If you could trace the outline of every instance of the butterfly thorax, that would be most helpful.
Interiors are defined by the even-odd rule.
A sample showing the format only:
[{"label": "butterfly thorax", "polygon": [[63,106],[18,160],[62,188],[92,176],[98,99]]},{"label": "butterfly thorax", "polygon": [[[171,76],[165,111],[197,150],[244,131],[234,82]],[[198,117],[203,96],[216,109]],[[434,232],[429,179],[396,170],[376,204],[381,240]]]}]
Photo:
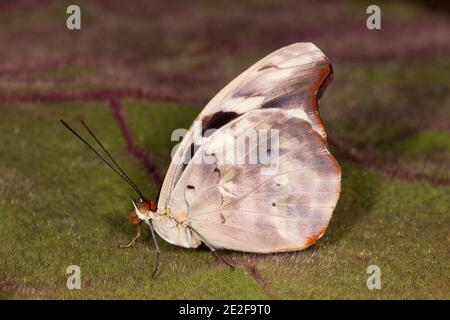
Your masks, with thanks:
[{"label": "butterfly thorax", "polygon": [[189,223],[187,213],[179,212],[174,213],[169,206],[164,208],[159,208],[151,217],[152,224],[155,230],[161,238],[170,243],[176,245],[188,248],[197,248],[201,243],[201,241],[197,235],[193,233],[188,227]]}]

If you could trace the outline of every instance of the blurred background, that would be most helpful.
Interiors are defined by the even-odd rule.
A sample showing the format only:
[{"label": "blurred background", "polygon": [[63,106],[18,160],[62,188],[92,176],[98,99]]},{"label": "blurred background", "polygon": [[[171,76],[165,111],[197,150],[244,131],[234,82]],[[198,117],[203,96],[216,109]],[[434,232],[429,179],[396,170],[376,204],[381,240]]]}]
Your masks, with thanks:
[{"label": "blurred background", "polygon": [[[1,0],[0,9],[0,238],[5,245],[0,250],[0,295],[9,298],[23,297],[200,298],[448,298],[449,284],[448,248],[450,164],[450,25],[448,2],[442,1],[258,1],[119,1]],[[127,267],[145,268],[152,265],[147,243],[125,254],[114,247],[116,240],[126,241],[134,230],[126,222],[130,191],[60,127],[58,119],[63,118],[74,123],[81,119],[88,121],[126,169],[154,197],[170,159],[170,132],[176,128],[188,126],[208,100],[236,76],[268,53],[293,42],[314,42],[333,63],[334,79],[321,100],[320,112],[326,127],[332,151],[343,167],[343,193],[327,235],[312,249],[297,255],[276,255],[266,258],[229,253],[229,258],[242,267],[242,273],[228,274],[227,270],[215,264],[207,251],[188,251],[166,245],[166,271],[157,283],[148,284],[148,280],[132,274]],[[79,293],[65,289],[65,266],[72,263],[84,264],[89,285]],[[380,262],[390,280],[380,293],[365,289],[365,267]],[[381,30],[366,29],[367,8],[372,3],[381,7]],[[81,7],[81,30],[68,30],[66,9],[71,3]]]},{"label": "blurred background", "polygon": [[[450,178],[449,170],[441,170],[438,164],[448,160],[449,122],[449,40],[450,22],[447,1],[392,1],[382,2],[381,10],[382,30],[370,30],[366,29],[366,9],[370,2],[360,1],[225,1],[133,1],[125,5],[119,1],[78,1],[82,14],[82,30],[70,32],[65,26],[68,1],[3,0],[0,5],[1,23],[0,40],[2,44],[0,55],[0,92],[2,96],[15,94],[80,92],[109,89],[123,90],[138,89],[151,93],[156,97],[182,101],[188,104],[203,105],[229,81],[261,57],[287,44],[305,41],[314,42],[330,59],[335,69],[335,79],[324,99],[322,112],[333,136],[337,135],[371,149],[412,172]],[[394,145],[382,146],[380,142],[393,139]],[[424,140],[433,140],[427,149]]]}]

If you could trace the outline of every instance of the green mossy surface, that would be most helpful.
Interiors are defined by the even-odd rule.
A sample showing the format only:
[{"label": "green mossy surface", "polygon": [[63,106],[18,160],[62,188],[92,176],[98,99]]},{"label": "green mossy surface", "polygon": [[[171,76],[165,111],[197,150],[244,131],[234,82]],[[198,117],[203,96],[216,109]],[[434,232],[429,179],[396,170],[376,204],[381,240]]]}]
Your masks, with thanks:
[{"label": "green mossy surface", "polygon": [[[77,1],[82,9],[82,31],[68,31],[65,25],[67,3],[63,1],[17,1],[0,5],[0,74],[0,252],[0,299],[103,299],[331,299],[448,299],[450,290],[449,238],[450,216],[450,186],[387,174],[370,166],[349,161],[335,145],[330,147],[342,167],[342,194],[327,232],[314,246],[302,252],[262,256],[228,252],[222,254],[237,266],[234,272],[214,260],[208,249],[187,250],[159,241],[162,250],[161,271],[156,279],[150,279],[155,260],[149,232],[132,249],[122,250],[117,246],[127,242],[136,232],[126,219],[132,208],[130,198],[135,196],[132,189],[116,176],[60,124],[61,117],[83,133],[79,120],[87,122],[122,166],[149,198],[156,197],[158,189],[141,163],[130,154],[107,100],[94,102],[83,98],[75,102],[47,101],[38,95],[109,90],[140,89],[160,97],[179,97],[179,104],[128,97],[121,99],[127,123],[136,145],[152,154],[153,161],[163,177],[169,163],[171,150],[179,142],[171,140],[172,130],[189,127],[202,107],[197,101],[207,101],[233,78],[263,56],[289,43],[312,41],[331,59],[335,77],[320,102],[320,113],[330,138],[339,139],[391,168],[433,178],[450,179],[450,85],[448,38],[450,26],[447,14],[422,2],[394,1],[382,4],[382,30],[368,30],[365,25],[367,1],[328,2],[312,1],[194,1],[190,3],[138,0],[124,7],[123,1]],[[82,290],[68,290],[66,268],[71,265],[81,266]],[[372,264],[381,268],[382,290],[367,290],[367,269]],[[37,93],[34,102],[13,101],[4,97],[15,97]]]},{"label": "green mossy surface", "polygon": [[[12,291],[2,293],[6,297],[37,298],[231,298],[266,298],[270,296],[282,299],[333,298],[445,298],[449,289],[448,240],[448,216],[449,189],[422,183],[405,181],[347,162],[343,162],[343,189],[341,198],[326,236],[310,249],[300,253],[283,254],[257,258],[256,265],[268,283],[264,290],[238,262],[246,260],[246,254],[226,253],[225,257],[237,263],[238,269],[233,272],[215,263],[207,250],[188,250],[169,245],[160,239],[162,250],[162,271],[156,279],[149,279],[154,262],[151,241],[140,242],[133,249],[121,250],[116,247],[130,238],[135,230],[125,219],[131,208],[130,197],[132,191],[62,127],[58,120],[62,118],[81,129],[76,122],[81,119],[90,124],[115,157],[151,198],[158,190],[138,162],[128,154],[109,108],[103,103],[18,104],[2,104],[1,144],[3,148],[0,169],[2,198],[0,204],[0,257],[0,276]],[[138,143],[152,149],[159,161],[169,161],[169,154],[170,128],[188,125],[198,109],[170,104],[137,102],[130,100],[125,103],[129,123]],[[372,293],[365,286],[366,270],[371,263],[381,266],[383,289]],[[79,265],[82,272],[82,289],[70,291],[65,286],[67,266]]]}]

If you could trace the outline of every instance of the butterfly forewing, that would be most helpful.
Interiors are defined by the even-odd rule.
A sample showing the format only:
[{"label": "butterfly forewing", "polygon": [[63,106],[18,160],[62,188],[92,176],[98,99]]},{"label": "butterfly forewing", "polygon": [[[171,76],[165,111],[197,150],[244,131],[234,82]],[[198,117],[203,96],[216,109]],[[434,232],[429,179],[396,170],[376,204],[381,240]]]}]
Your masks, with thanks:
[{"label": "butterfly forewing", "polygon": [[[309,123],[314,131],[318,132],[322,137],[326,137],[325,131],[317,111],[317,102],[321,92],[325,89],[327,83],[331,80],[332,74],[331,66],[325,55],[313,43],[296,43],[280,49],[270,54],[249,68],[231,82],[224,88],[209,102],[196,119],[201,122],[203,130],[220,128],[241,116],[255,109],[268,108],[284,109],[288,111],[289,116],[302,119]],[[192,126],[177,149],[176,161],[172,161],[163,183],[159,197],[158,206],[160,213],[165,213],[168,203],[177,182],[190,160],[198,149],[194,144],[194,134]]]}]

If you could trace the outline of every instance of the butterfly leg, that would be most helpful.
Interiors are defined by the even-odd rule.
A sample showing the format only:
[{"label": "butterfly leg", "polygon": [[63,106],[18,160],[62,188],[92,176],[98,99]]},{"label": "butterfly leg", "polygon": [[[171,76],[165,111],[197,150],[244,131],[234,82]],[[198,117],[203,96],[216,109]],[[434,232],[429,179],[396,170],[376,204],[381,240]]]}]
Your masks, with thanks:
[{"label": "butterfly leg", "polygon": [[134,236],[128,244],[123,244],[119,246],[119,247],[123,249],[128,248],[129,248],[134,245],[136,241],[141,235],[141,226],[139,223],[136,235]]},{"label": "butterfly leg", "polygon": [[233,265],[226,261],[222,256],[217,253],[216,248],[215,248],[206,241],[197,231],[190,226],[188,226],[188,228],[197,234],[203,242],[211,251],[214,255],[215,256],[221,261],[233,270],[235,269]]},{"label": "butterfly leg", "polygon": [[151,221],[149,221],[148,224],[150,228],[151,232],[155,247],[156,255],[156,261],[155,268],[152,275],[152,278],[154,278],[158,270],[160,263],[160,254],[161,252],[159,246],[157,242],[156,237],[153,226]]}]

